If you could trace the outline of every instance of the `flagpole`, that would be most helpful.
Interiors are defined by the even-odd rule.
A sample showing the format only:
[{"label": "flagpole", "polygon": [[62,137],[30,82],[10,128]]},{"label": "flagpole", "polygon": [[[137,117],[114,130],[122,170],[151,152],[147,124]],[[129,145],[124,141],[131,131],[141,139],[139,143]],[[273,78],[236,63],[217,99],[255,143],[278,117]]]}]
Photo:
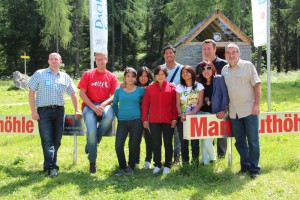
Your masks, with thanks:
[{"label": "flagpole", "polygon": [[270,37],[270,0],[267,0],[267,77],[268,95],[268,112],[272,111],[271,110],[271,77],[270,79],[271,73],[271,68],[270,70],[271,61],[270,50],[271,52]]},{"label": "flagpole", "polygon": [[94,69],[94,54],[93,50],[94,50],[93,44],[94,38],[94,34],[93,27],[94,29],[93,22],[93,3],[92,1],[94,0],[89,0],[89,14],[90,30],[90,63],[91,61],[90,65],[91,69]]}]

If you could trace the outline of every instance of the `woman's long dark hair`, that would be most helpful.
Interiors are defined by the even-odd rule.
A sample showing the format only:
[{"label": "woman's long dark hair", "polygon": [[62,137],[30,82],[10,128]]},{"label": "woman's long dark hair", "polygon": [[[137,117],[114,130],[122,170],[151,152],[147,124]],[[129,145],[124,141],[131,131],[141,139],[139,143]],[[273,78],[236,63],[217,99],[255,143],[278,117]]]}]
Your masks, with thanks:
[{"label": "woman's long dark hair", "polygon": [[195,70],[192,66],[186,65],[185,64],[181,70],[180,77],[180,84],[186,87],[187,87],[185,80],[182,77],[182,73],[184,69],[192,75],[192,90],[194,90],[195,89],[197,85],[196,80],[196,74]]},{"label": "woman's long dark hair", "polygon": [[[136,85],[139,86],[148,86],[153,80],[153,78],[150,69],[145,66],[142,67],[138,70],[137,75]],[[146,72],[148,78],[148,82],[144,85],[140,85],[142,84],[139,82],[139,77],[141,77],[142,76],[144,71]]]},{"label": "woman's long dark hair", "polygon": [[217,76],[217,71],[215,66],[214,65],[211,61],[203,61],[200,63],[200,67],[199,74],[197,76],[197,81],[204,85],[206,85],[207,80],[202,74],[203,70],[205,66],[210,66],[212,69],[212,80],[216,74]]}]

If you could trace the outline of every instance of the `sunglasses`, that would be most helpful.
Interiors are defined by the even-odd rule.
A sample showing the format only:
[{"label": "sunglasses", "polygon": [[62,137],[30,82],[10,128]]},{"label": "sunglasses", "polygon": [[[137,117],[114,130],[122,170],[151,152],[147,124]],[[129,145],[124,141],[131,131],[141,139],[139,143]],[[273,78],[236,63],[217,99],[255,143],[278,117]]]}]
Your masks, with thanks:
[{"label": "sunglasses", "polygon": [[210,66],[206,66],[208,67],[204,67],[203,66],[202,71],[207,70],[212,70],[212,67]]}]

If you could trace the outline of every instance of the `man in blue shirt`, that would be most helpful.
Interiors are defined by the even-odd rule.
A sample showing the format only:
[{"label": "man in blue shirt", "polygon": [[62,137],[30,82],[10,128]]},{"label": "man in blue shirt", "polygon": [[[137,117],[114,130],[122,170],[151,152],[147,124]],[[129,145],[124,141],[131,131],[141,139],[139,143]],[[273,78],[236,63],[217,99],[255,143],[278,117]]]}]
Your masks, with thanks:
[{"label": "man in blue shirt", "polygon": [[57,177],[59,168],[56,164],[57,160],[57,153],[60,146],[63,132],[65,115],[64,110],[64,93],[70,94],[75,111],[75,119],[79,119],[81,117],[81,113],[78,108],[78,100],[76,94],[76,88],[69,75],[59,70],[62,61],[61,56],[57,53],[51,53],[48,60],[49,68],[37,70],[28,82],[29,89],[29,102],[31,110],[32,120],[38,120],[38,124],[44,156],[44,171],[47,171],[50,177]]}]

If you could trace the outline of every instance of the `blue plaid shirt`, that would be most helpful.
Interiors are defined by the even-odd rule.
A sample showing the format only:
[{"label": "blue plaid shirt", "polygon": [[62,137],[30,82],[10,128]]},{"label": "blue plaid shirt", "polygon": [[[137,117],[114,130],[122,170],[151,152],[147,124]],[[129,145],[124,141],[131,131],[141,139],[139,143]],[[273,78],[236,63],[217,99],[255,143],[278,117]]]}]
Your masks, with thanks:
[{"label": "blue plaid shirt", "polygon": [[55,105],[64,106],[65,102],[64,101],[64,93],[66,93],[70,95],[75,93],[76,92],[76,88],[74,84],[69,75],[65,73],[60,71],[56,74],[52,73],[52,72],[49,66],[48,68],[39,70],[36,71],[30,79],[28,83],[28,87],[36,91],[36,107],[42,107],[46,106]]}]

